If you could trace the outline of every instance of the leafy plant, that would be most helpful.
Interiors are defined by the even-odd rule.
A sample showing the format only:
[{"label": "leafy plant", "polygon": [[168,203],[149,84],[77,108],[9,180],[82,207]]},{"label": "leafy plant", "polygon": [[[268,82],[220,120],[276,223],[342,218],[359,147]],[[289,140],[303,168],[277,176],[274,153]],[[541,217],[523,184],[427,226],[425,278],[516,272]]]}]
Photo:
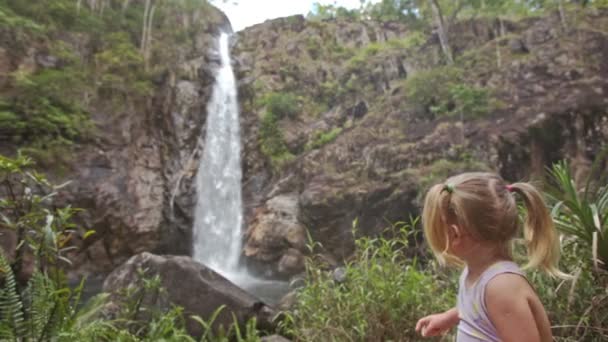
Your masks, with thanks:
[{"label": "leafy plant", "polygon": [[426,116],[450,116],[459,115],[461,120],[465,118],[473,118],[482,116],[487,114],[498,107],[499,103],[493,98],[489,90],[467,84],[462,74],[462,70],[456,67],[450,66],[444,66],[423,71],[419,71],[407,79],[405,83],[406,93],[408,97],[408,101],[415,111]]},{"label": "leafy plant", "polygon": [[276,116],[273,112],[268,111],[263,116],[259,135],[261,151],[265,155],[271,160],[271,164],[276,168],[279,168],[295,158],[291,152],[288,149],[278,124],[278,120]]},{"label": "leafy plant", "polygon": [[592,251],[592,255],[595,265],[608,270],[608,185],[604,184],[600,185],[592,183],[590,178],[583,189],[578,189],[576,185],[567,162],[563,161],[553,165],[549,173],[553,182],[553,187],[548,193],[555,203],[552,213],[556,227],[565,233],[574,236]]},{"label": "leafy plant", "polygon": [[342,131],[342,127],[337,127],[325,132],[321,131],[317,132],[313,135],[313,139],[306,145],[305,149],[308,150],[317,149],[329,143],[333,142]]},{"label": "leafy plant", "polygon": [[262,98],[261,103],[262,105],[266,106],[267,112],[272,113],[277,120],[287,117],[292,118],[299,113],[299,109],[298,98],[294,93],[288,93],[272,92],[267,94]]},{"label": "leafy plant", "polygon": [[30,169],[32,163],[31,159],[20,155],[15,160],[0,155],[0,193],[4,195],[0,200],[0,227],[13,231],[18,238],[19,242],[16,253],[15,267],[19,272],[23,269],[27,260],[24,255],[32,253],[39,262],[36,266],[42,271],[56,269],[60,261],[70,264],[66,254],[75,247],[68,246],[73,234],[77,233],[77,227],[71,220],[77,210],[69,206],[61,207],[52,204],[53,198],[57,195],[57,191],[68,183],[57,186],[52,185],[42,174]]},{"label": "leafy plant", "polygon": [[417,261],[406,258],[404,253],[410,246],[411,232],[416,221],[411,224],[397,223],[388,234],[391,238],[375,237],[364,237],[357,240],[355,255],[345,266],[345,279],[339,282],[334,280],[332,274],[327,272],[322,265],[310,258],[307,264],[307,285],[298,292],[296,306],[283,324],[284,333],[304,341],[330,340],[343,341],[388,340],[412,340],[417,338],[413,324],[423,312],[448,309],[455,304],[454,283],[452,279],[434,275],[428,264],[426,270],[421,268]]}]

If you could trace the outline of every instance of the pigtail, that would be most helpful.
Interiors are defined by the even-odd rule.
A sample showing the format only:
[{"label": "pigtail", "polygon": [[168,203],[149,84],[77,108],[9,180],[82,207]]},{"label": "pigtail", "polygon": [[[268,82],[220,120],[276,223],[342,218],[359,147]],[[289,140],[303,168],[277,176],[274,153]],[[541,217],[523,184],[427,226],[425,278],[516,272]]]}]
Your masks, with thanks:
[{"label": "pigtail", "polygon": [[446,191],[446,185],[438,184],[432,187],[428,192],[426,196],[422,216],[422,221],[427,242],[438,261],[442,265],[450,264],[455,265],[459,265],[463,263],[457,258],[446,252],[449,246],[449,237],[446,229],[449,212],[449,205],[450,197],[454,191],[452,187],[450,191]]},{"label": "pigtail", "polygon": [[509,190],[520,194],[524,201],[527,210],[524,226],[524,237],[527,243],[528,257],[528,263],[524,268],[531,268],[538,267],[552,276],[563,278],[570,277],[557,268],[560,252],[560,247],[557,233],[551,216],[542,196],[536,188],[528,183],[516,183],[509,186]]}]

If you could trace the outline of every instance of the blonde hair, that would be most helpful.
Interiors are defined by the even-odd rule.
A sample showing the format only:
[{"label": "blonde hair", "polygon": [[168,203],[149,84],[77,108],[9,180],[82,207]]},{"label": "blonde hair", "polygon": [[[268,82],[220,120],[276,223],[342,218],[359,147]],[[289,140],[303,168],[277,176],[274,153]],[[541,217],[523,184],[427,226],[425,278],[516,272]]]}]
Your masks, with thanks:
[{"label": "blonde hair", "polygon": [[518,235],[521,227],[515,194],[520,194],[526,209],[526,215],[523,227],[523,233],[527,248],[528,262],[525,268],[538,267],[553,276],[568,277],[557,269],[560,250],[558,237],[551,216],[539,191],[529,183],[518,183],[507,185],[500,176],[490,173],[465,173],[449,178],[445,183],[433,186],[426,195],[423,213],[423,222],[426,238],[434,254],[441,264],[462,264],[460,260],[448,252],[449,240],[447,228],[454,223],[468,232],[479,241],[495,243],[509,255],[511,254],[510,242]]}]

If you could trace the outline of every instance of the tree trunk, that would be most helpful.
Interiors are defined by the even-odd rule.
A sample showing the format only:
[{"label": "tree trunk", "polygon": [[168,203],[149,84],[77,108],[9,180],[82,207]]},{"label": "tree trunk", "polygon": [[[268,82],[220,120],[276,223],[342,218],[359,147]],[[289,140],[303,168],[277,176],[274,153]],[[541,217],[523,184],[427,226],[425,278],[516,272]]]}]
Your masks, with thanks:
[{"label": "tree trunk", "polygon": [[567,25],[565,9],[564,10],[563,0],[557,0],[558,2],[558,6],[561,23],[564,30],[567,31],[568,29]]},{"label": "tree trunk", "polygon": [[146,42],[145,46],[144,56],[145,70],[147,71],[149,67],[149,61],[151,53],[151,48],[152,26],[155,12],[157,7],[155,3],[152,7],[148,17],[148,25]]},{"label": "tree trunk", "polygon": [[441,47],[446,57],[448,64],[453,64],[453,59],[451,50],[448,39],[448,34],[441,10],[437,0],[429,0],[435,19],[436,24],[438,28],[438,33],[440,41]]},{"label": "tree trunk", "polygon": [[81,9],[82,1],[83,0],[77,0],[77,14],[79,14]]},{"label": "tree trunk", "polygon": [[496,54],[497,68],[501,68],[502,64],[502,57],[500,47],[500,39],[501,35],[499,29],[496,29],[496,34],[497,38],[495,39],[496,43],[495,42],[496,50]]},{"label": "tree trunk", "polygon": [[126,12],[130,4],[130,0],[124,0],[122,7],[122,10],[123,14]]},{"label": "tree trunk", "polygon": [[150,10],[150,0],[146,0],[145,3],[144,15],[143,19],[142,34],[140,48],[140,52],[143,56],[145,52],[145,48],[147,33],[147,22],[148,14]]}]

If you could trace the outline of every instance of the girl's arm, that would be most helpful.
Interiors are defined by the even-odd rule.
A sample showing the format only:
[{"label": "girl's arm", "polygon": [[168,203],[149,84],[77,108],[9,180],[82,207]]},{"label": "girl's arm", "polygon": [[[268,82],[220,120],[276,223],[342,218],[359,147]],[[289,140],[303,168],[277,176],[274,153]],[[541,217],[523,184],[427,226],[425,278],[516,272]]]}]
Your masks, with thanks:
[{"label": "girl's arm", "polygon": [[455,326],[459,321],[458,311],[456,307],[442,313],[427,316],[419,320],[416,325],[416,331],[424,337],[438,336],[446,332]]},{"label": "girl's arm", "polygon": [[549,321],[542,304],[525,278],[519,275],[506,273],[497,276],[487,283],[485,295],[485,301],[489,317],[496,328],[500,339],[504,342],[549,342],[553,340]]}]

